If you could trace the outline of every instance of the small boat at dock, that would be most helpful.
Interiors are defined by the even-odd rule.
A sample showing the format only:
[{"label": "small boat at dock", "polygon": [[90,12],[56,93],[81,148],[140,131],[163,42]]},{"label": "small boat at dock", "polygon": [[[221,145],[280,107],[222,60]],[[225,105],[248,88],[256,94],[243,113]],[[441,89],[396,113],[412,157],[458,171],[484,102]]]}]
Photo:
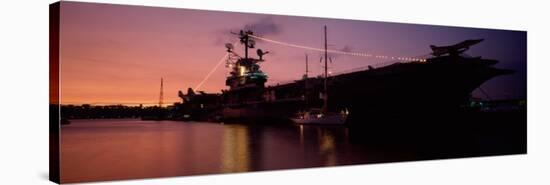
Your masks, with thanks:
[{"label": "small boat at dock", "polygon": [[298,124],[306,124],[333,125],[338,125],[345,124],[347,119],[347,112],[335,113],[337,112],[328,112],[324,113],[319,109],[310,109],[312,110],[301,112],[299,112],[296,118],[292,118],[292,121]]}]

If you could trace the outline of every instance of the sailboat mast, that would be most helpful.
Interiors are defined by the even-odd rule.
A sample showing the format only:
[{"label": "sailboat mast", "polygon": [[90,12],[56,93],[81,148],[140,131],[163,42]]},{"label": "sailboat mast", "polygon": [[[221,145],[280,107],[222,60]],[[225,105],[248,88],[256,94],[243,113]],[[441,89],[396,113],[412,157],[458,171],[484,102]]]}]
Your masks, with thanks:
[{"label": "sailboat mast", "polygon": [[309,73],[308,68],[308,55],[306,52],[305,57],[305,62],[306,66],[305,67],[306,71],[305,69],[304,82],[304,98],[306,109],[309,105],[308,104],[308,71]]},{"label": "sailboat mast", "polygon": [[328,107],[328,92],[327,87],[328,69],[328,61],[327,42],[327,27],[325,24],[324,29],[324,52],[325,58],[324,56],[325,61],[324,70],[325,71],[324,76],[324,95],[323,100],[324,98],[323,110],[326,114]]},{"label": "sailboat mast", "polygon": [[305,75],[307,80],[309,70],[308,69],[308,56],[306,52],[305,57],[306,61],[305,59],[306,66]]},{"label": "sailboat mast", "polygon": [[245,34],[244,38],[245,54],[245,59],[248,59],[248,53],[249,43],[249,39],[248,32],[245,32],[246,36]]}]

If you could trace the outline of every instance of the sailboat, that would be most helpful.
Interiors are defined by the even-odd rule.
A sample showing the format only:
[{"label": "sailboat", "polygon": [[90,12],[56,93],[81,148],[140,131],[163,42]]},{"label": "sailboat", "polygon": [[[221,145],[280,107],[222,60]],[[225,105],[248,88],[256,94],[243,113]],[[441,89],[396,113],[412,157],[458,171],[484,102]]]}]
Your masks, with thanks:
[{"label": "sailboat", "polygon": [[[291,118],[291,120],[298,124],[334,124],[336,125],[345,123],[347,119],[349,112],[345,110],[341,112],[328,112],[328,94],[327,81],[328,77],[327,73],[328,69],[327,63],[328,65],[327,40],[327,30],[325,25],[324,29],[325,37],[325,47],[324,45],[325,53],[325,58],[324,56],[325,63],[324,67],[325,71],[324,76],[324,93],[322,94],[323,102],[323,106],[321,109],[317,108],[310,108],[309,110],[303,111],[298,112],[295,118]],[[307,71],[308,73],[307,64],[307,54],[306,56],[306,76],[305,74],[306,82],[306,92],[307,90]]]}]

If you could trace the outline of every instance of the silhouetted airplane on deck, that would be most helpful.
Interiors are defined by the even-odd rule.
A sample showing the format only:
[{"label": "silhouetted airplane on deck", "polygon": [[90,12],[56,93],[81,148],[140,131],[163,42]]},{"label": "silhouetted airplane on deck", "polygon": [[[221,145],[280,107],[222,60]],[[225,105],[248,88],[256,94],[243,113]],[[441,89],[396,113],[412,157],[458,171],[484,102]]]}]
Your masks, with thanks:
[{"label": "silhouetted airplane on deck", "polygon": [[448,54],[451,56],[456,56],[460,54],[469,49],[470,46],[477,44],[484,40],[485,39],[474,39],[472,40],[466,40],[457,44],[448,46],[438,46],[430,45],[430,49],[431,48],[433,52],[431,54],[438,57],[443,55]]}]

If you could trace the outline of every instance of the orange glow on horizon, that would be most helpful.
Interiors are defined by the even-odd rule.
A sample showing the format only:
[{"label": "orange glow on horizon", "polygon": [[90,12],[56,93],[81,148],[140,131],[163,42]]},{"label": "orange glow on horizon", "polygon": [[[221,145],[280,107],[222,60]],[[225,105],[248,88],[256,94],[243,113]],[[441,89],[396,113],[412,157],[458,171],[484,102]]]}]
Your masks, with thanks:
[{"label": "orange glow on horizon", "polygon": [[[151,105],[158,105],[160,93],[160,78],[164,76],[164,98],[165,106],[180,101],[178,91],[186,92],[188,88],[200,87],[199,91],[210,93],[221,93],[221,89],[227,89],[224,83],[229,70],[218,62],[226,53],[225,43],[233,43],[238,40],[231,32],[246,28],[252,29],[257,36],[265,39],[256,39],[256,47],[270,52],[261,65],[261,70],[269,76],[266,85],[272,85],[300,79],[305,72],[304,53],[309,54],[311,60],[308,70],[311,76],[323,75],[324,69],[318,61],[322,56],[323,26],[327,25],[330,56],[334,61],[329,64],[330,71],[335,74],[371,65],[375,66],[394,60],[398,60],[427,62],[426,60],[407,56],[422,56],[430,52],[428,45],[441,45],[452,44],[467,38],[484,38],[488,41],[468,52],[473,56],[482,56],[500,61],[499,65],[524,72],[526,33],[484,29],[458,28],[421,25],[284,16],[167,8],[70,2],[62,2],[60,17],[59,68],[60,104],[101,104],[106,103],[131,105],[139,103]],[[484,86],[496,97],[524,97],[524,81],[523,73],[493,80]],[[235,43],[235,52],[243,56],[242,45]],[[248,52],[255,58],[255,49]],[[210,76],[207,81],[202,82],[206,76]],[[216,66],[220,67],[213,71]]]}]

